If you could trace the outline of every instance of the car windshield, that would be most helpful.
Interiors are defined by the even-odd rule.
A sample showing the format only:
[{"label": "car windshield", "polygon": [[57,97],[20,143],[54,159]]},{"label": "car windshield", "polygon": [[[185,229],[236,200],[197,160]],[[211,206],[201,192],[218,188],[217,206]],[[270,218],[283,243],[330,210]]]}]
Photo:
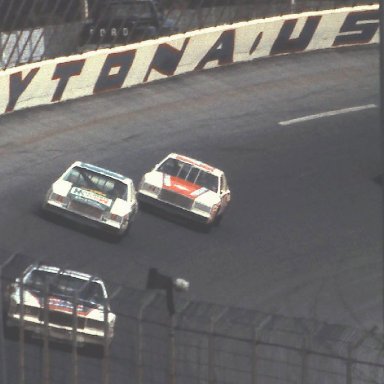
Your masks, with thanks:
[{"label": "car windshield", "polygon": [[171,176],[177,177],[213,191],[216,192],[218,191],[218,177],[197,167],[193,165],[174,158],[167,158],[157,169],[157,170]]},{"label": "car windshield", "polygon": [[78,293],[78,300],[90,303],[96,303],[103,304],[103,299],[104,297],[103,290],[100,283],[95,281],[89,280],[89,281],[77,278],[76,277],[62,274],[39,270],[34,270],[24,279],[25,288],[43,294],[47,286],[49,295],[63,297],[73,299],[77,291]]},{"label": "car windshield", "polygon": [[121,198],[122,199],[127,199],[127,185],[119,180],[110,177],[81,167],[76,166],[69,171],[64,177],[64,180],[71,182],[74,186],[87,189],[96,192],[105,196],[111,199]]}]

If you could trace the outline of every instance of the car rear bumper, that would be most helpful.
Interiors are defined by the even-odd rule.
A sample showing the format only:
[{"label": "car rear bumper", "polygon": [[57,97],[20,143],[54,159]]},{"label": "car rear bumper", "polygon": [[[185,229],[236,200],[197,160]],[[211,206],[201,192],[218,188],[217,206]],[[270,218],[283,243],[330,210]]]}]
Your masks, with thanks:
[{"label": "car rear bumper", "polygon": [[82,225],[85,225],[92,228],[102,230],[114,234],[121,234],[125,231],[122,227],[117,225],[119,224],[113,225],[108,223],[91,217],[85,216],[79,213],[67,209],[51,203],[48,201],[43,205],[43,209],[46,211],[70,220]]},{"label": "car rear bumper", "polygon": [[153,206],[171,214],[180,216],[186,219],[191,220],[197,223],[202,224],[210,224],[211,220],[210,216],[205,216],[189,210],[182,208],[170,203],[151,196],[144,193],[146,192],[139,191],[137,194],[137,198],[139,202]]}]

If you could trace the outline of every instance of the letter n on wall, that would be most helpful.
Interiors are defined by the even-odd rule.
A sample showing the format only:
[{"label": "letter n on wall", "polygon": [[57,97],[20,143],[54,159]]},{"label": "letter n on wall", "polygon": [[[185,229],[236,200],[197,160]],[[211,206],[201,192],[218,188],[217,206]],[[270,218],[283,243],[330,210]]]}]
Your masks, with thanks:
[{"label": "letter n on wall", "polygon": [[186,38],[180,50],[177,49],[170,45],[165,43],[159,45],[151,62],[144,78],[144,82],[147,82],[151,72],[154,70],[166,76],[173,76],[187,47],[189,42],[190,38]]}]

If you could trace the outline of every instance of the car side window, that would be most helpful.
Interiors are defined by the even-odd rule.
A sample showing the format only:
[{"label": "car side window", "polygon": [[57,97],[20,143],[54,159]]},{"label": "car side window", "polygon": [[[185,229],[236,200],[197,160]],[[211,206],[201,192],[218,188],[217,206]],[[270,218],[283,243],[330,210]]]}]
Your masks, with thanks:
[{"label": "car side window", "polygon": [[65,178],[65,180],[70,182],[75,185],[83,185],[85,184],[83,176],[79,173],[79,171],[74,168],[69,173]]}]

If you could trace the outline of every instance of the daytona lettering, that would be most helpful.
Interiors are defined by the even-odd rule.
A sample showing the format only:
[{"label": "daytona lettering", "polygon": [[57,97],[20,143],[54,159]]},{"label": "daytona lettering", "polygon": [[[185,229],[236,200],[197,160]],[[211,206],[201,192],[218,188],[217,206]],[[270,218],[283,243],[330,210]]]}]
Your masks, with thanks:
[{"label": "daytona lettering", "polygon": [[[314,12],[299,15],[279,17],[223,26],[174,36],[166,39],[148,41],[143,43],[83,54],[82,56],[57,59],[6,70],[0,73],[0,114],[38,105],[42,105],[132,86],[188,72],[192,72],[262,57],[336,47],[346,45],[378,43],[378,5],[372,5],[330,11]],[[102,29],[90,31],[95,34],[116,36],[121,35],[125,36],[130,32],[125,28]],[[102,198],[91,194],[90,198],[105,204]]]}]

